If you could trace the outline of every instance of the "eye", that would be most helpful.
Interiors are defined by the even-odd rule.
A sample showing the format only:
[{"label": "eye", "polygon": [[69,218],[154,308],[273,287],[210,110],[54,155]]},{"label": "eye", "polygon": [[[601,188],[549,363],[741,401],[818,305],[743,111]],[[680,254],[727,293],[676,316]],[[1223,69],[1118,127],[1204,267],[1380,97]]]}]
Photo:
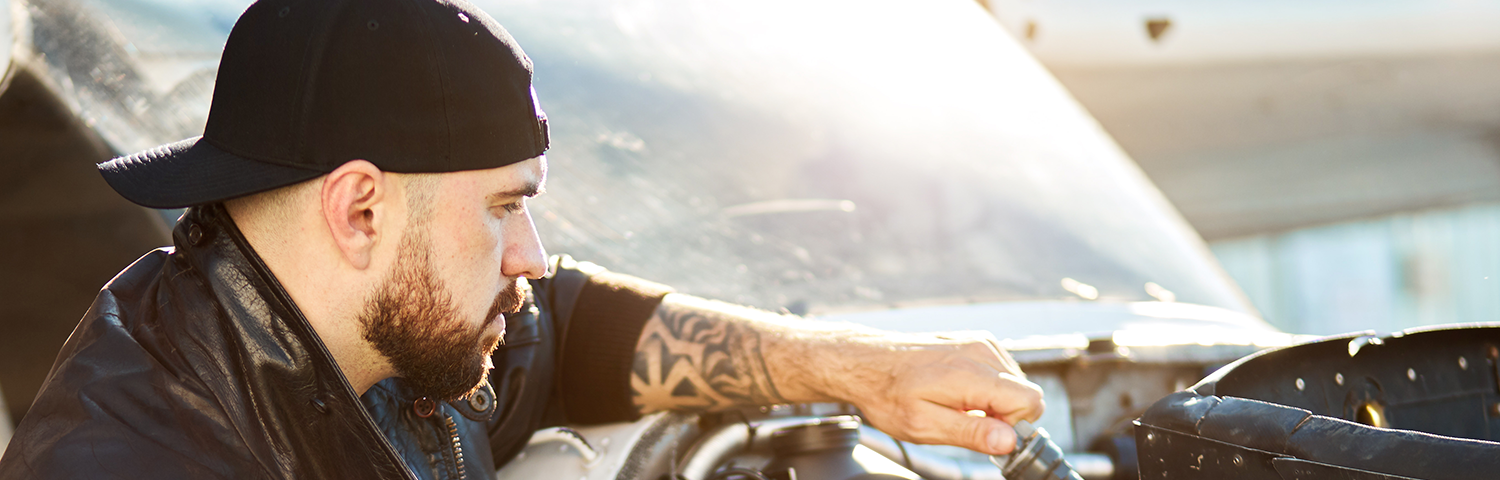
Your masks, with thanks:
[{"label": "eye", "polygon": [[518,200],[518,201],[493,207],[494,208],[503,209],[505,212],[514,214],[523,212],[525,208],[524,200]]}]

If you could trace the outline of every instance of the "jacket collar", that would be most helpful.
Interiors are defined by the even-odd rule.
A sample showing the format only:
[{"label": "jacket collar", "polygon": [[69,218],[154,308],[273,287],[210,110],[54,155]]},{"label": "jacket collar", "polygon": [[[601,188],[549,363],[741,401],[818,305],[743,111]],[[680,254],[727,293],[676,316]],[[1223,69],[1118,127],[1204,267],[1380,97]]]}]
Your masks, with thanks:
[{"label": "jacket collar", "polygon": [[176,255],[198,278],[221,311],[221,321],[209,328],[229,340],[219,374],[234,381],[209,384],[228,409],[244,409],[233,416],[246,423],[241,430],[259,431],[265,438],[269,455],[293,471],[312,474],[319,478],[349,477],[414,478],[372,419],[313,328],[219,203],[190,208],[173,230]]}]

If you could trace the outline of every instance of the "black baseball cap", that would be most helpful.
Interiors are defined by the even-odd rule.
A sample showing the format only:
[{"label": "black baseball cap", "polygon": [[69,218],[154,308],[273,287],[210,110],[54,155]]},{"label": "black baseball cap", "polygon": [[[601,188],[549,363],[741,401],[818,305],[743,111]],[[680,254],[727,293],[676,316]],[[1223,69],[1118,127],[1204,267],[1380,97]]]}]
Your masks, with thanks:
[{"label": "black baseball cap", "polygon": [[386,172],[429,173],[495,168],[542,155],[548,146],[548,125],[531,86],[532,63],[513,39],[493,18],[464,0],[261,0],[250,6],[237,21],[225,43],[204,135],[106,161],[97,166],[108,183],[126,199],[152,208],[178,208],[231,199],[315,178],[355,159],[367,160]]}]

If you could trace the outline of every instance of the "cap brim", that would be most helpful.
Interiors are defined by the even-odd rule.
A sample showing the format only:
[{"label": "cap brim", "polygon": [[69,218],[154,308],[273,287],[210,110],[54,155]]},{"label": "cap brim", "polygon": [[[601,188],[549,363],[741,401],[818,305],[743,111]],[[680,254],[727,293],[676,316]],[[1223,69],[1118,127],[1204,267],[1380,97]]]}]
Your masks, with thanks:
[{"label": "cap brim", "polygon": [[268,163],[250,159],[221,150],[198,136],[101,163],[97,167],[109,185],[129,201],[152,208],[180,208],[221,201],[277,188],[314,178],[327,172]]}]

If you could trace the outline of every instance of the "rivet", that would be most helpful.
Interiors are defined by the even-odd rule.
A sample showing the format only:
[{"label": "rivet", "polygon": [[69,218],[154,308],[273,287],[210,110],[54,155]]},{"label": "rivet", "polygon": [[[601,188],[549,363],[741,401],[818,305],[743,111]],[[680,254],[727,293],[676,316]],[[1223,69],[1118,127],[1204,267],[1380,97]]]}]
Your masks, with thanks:
[{"label": "rivet", "polygon": [[479,412],[486,412],[492,404],[491,399],[484,390],[480,390],[469,397],[468,400],[470,407]]},{"label": "rivet", "polygon": [[284,18],[289,15],[290,11],[290,6],[283,6],[278,12],[278,17]]},{"label": "rivet", "polygon": [[1414,381],[1416,380],[1417,376],[1416,372],[1412,368],[1408,368],[1406,373],[1409,380]]},{"label": "rivet", "polygon": [[1302,391],[1305,389],[1305,381],[1301,378],[1297,378],[1295,381],[1295,385],[1297,389],[1297,390]]},{"label": "rivet", "polygon": [[1468,364],[1466,357],[1460,356],[1458,359],[1458,364],[1462,370],[1467,370]]},{"label": "rivet", "polygon": [[1233,465],[1237,467],[1243,466],[1244,461],[1241,455],[1235,454],[1237,455],[1233,455],[1232,460]]},{"label": "rivet", "polygon": [[1487,346],[1487,356],[1490,360],[1494,360],[1500,357],[1500,349],[1493,345]]},{"label": "rivet", "polygon": [[188,239],[191,245],[197,245],[202,242],[203,235],[202,230],[198,224],[195,223],[190,225],[188,233]]},{"label": "rivet", "polygon": [[323,399],[318,397],[314,397],[310,402],[315,409],[321,414],[325,414],[329,413],[329,408],[326,403]]},{"label": "rivet", "polygon": [[1344,376],[1340,373],[1336,373],[1335,376],[1335,380],[1337,384],[1341,386],[1344,385]]},{"label": "rivet", "polygon": [[372,19],[367,22],[367,28],[370,30],[376,30],[380,27],[379,26],[378,22]]},{"label": "rivet", "polygon": [[1500,417],[1500,402],[1498,402],[1490,405],[1489,409],[1489,413],[1491,416]]}]

